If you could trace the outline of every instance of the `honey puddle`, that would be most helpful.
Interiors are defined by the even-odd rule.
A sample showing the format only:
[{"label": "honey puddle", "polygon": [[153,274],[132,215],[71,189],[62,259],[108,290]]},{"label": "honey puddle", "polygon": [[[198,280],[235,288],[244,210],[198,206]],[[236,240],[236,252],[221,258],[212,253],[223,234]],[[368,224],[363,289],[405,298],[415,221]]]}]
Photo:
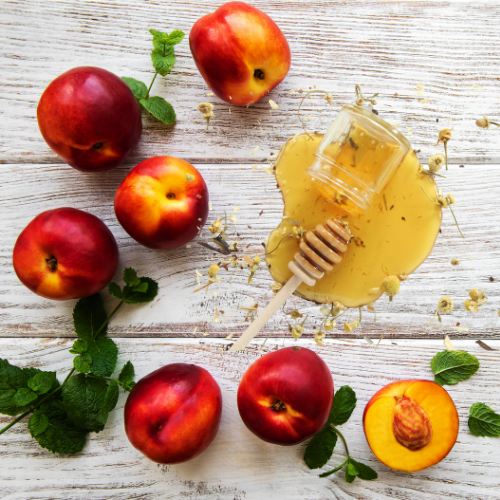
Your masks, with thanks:
[{"label": "honey puddle", "polygon": [[[304,133],[289,139],[281,149],[276,164],[276,178],[284,200],[283,221],[269,236],[266,252],[273,251],[284,236],[291,233],[293,228],[300,224],[307,231],[333,217],[347,222],[357,243],[351,242],[343,260],[331,273],[318,280],[313,287],[302,284],[297,291],[304,298],[322,303],[337,301],[348,307],[357,307],[368,304],[380,297],[381,291],[373,293],[373,289],[378,288],[387,274],[394,275],[410,274],[425,260],[432,250],[441,225],[442,208],[430,202],[421,187],[433,198],[436,191],[435,182],[427,175],[419,172],[419,162],[413,151],[408,154],[384,191],[386,203],[382,198],[362,215],[348,214],[326,198],[305,171],[314,160],[313,154],[322,138],[321,134],[311,134],[312,140]],[[276,250],[265,257],[273,279],[281,283],[288,281],[292,274],[288,266],[298,248],[299,241],[291,236],[284,239]]]}]

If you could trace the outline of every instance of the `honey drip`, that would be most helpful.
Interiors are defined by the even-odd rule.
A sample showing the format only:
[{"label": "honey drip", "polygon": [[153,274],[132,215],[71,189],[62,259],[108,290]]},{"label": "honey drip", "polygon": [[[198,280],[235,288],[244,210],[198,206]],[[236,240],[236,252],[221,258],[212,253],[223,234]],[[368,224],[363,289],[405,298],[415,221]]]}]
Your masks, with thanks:
[{"label": "honey drip", "polygon": [[[298,293],[305,298],[322,303],[337,301],[348,307],[357,307],[371,303],[382,294],[381,290],[376,293],[387,274],[395,275],[410,274],[425,260],[431,251],[438,235],[441,222],[441,208],[428,200],[421,188],[431,195],[436,192],[435,180],[419,171],[419,162],[413,151],[407,155],[384,191],[384,196],[363,214],[349,214],[316,186],[305,171],[314,160],[313,154],[322,138],[321,134],[311,134],[312,140],[307,134],[300,134],[290,139],[282,147],[276,163],[276,178],[284,200],[283,221],[271,234],[268,240],[267,251],[276,248],[285,235],[292,233],[292,229],[300,224],[304,230],[310,231],[331,218],[347,223],[354,238],[345,251],[344,259],[332,270],[313,285],[303,283],[298,289]],[[307,232],[301,243],[292,237],[285,238],[276,250],[265,258],[274,279],[281,283],[288,281],[292,275],[288,265],[298,253],[303,257],[307,256]],[[358,168],[369,160],[364,157],[357,162]],[[360,136],[356,145],[360,146],[364,138]],[[359,154],[354,146],[349,154]],[[343,148],[342,155],[348,154],[348,148]]]}]

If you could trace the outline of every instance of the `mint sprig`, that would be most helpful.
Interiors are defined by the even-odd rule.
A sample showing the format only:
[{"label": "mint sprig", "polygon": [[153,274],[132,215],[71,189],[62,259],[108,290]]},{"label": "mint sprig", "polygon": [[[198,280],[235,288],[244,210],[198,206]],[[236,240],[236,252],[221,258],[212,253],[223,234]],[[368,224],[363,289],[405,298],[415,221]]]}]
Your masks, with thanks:
[{"label": "mint sprig", "polygon": [[174,46],[182,41],[185,35],[181,30],[175,30],[169,34],[150,29],[150,32],[153,37],[152,43],[154,48],[151,53],[151,59],[155,72],[152,80],[148,88],[143,82],[129,77],[121,77],[129,86],[142,108],[167,125],[173,125],[176,121],[176,116],[173,107],[164,98],[157,96],[150,96],[150,90],[158,74],[165,76],[171,72],[176,60],[174,53]]},{"label": "mint sprig", "polygon": [[494,412],[495,411],[485,404],[481,403],[476,403],[471,406],[468,422],[469,429],[473,435],[481,437],[500,437],[500,415]]},{"label": "mint sprig", "polygon": [[477,358],[465,351],[446,351],[438,352],[431,361],[431,368],[435,375],[435,382],[441,385],[454,385],[462,381],[469,379],[472,375],[476,373],[479,368],[479,362]]},{"label": "mint sprig", "polygon": [[158,284],[150,278],[138,277],[135,270],[129,268],[124,271],[125,286],[121,288],[115,283],[110,284],[109,292],[121,300],[110,314],[106,313],[101,296],[97,294],[78,300],[73,312],[74,328],[78,337],[69,352],[77,355],[73,361],[73,368],[61,385],[57,380],[55,372],[42,371],[35,368],[21,368],[10,365],[7,360],[0,359],[0,413],[18,417],[0,430],[2,434],[26,416],[31,415],[28,425],[31,435],[43,448],[55,453],[76,453],[83,450],[88,432],[99,432],[104,429],[109,414],[117,404],[120,386],[125,392],[133,389],[134,367],[129,360],[123,367],[117,380],[108,379],[116,369],[118,349],[114,341],[106,336],[109,321],[124,303],[142,303],[151,301],[157,296]]},{"label": "mint sprig", "polygon": [[332,470],[322,474],[318,477],[327,477],[337,472],[345,467],[345,477],[347,482],[352,483],[356,477],[365,480],[372,480],[378,477],[377,473],[369,467],[355,460],[350,456],[347,444],[343,434],[335,427],[347,422],[356,406],[356,396],[354,391],[348,386],[343,386],[335,393],[329,417],[324,427],[311,439],[306,448],[304,456],[304,460],[307,466],[311,469],[317,469],[322,467],[327,464],[331,457],[339,436],[343,443],[347,456],[343,462]]}]

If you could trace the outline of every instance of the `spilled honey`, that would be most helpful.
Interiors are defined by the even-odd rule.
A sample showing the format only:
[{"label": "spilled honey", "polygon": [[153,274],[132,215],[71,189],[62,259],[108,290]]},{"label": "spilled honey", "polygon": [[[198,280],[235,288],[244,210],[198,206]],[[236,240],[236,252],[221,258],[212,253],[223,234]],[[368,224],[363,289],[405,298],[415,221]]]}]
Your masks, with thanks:
[{"label": "spilled honey", "polygon": [[[348,223],[354,238],[349,247],[342,262],[329,274],[318,280],[313,287],[302,284],[297,291],[304,298],[322,303],[337,301],[348,307],[356,307],[368,304],[379,298],[383,291],[374,292],[387,275],[411,274],[430,254],[438,234],[441,223],[442,212],[440,207],[430,202],[421,187],[431,196],[436,192],[435,180],[419,172],[419,162],[413,151],[408,154],[385,189],[383,198],[362,214],[350,214],[344,211],[315,185],[306,171],[314,159],[313,154],[322,138],[321,134],[300,134],[288,140],[281,150],[276,163],[276,178],[284,200],[283,221],[271,234],[268,240],[266,262],[274,279],[282,284],[292,276],[288,266],[298,248],[299,241],[291,236],[280,241],[298,225],[307,231],[333,217]],[[368,156],[360,161],[369,161]],[[353,147],[354,154],[358,151]]]}]

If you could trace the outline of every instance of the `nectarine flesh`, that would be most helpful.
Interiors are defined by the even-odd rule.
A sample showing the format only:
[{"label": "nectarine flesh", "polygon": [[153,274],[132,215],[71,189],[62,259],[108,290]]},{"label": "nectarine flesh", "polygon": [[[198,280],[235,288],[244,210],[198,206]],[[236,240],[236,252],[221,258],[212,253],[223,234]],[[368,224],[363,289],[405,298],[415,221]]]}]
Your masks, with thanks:
[{"label": "nectarine flesh", "polygon": [[418,471],[439,463],[451,450],[456,441],[459,425],[458,416],[455,405],[446,390],[435,382],[422,380],[407,380],[389,384],[377,392],[366,406],[364,414],[364,427],[367,440],[370,447],[379,460],[391,468],[408,472]]}]

